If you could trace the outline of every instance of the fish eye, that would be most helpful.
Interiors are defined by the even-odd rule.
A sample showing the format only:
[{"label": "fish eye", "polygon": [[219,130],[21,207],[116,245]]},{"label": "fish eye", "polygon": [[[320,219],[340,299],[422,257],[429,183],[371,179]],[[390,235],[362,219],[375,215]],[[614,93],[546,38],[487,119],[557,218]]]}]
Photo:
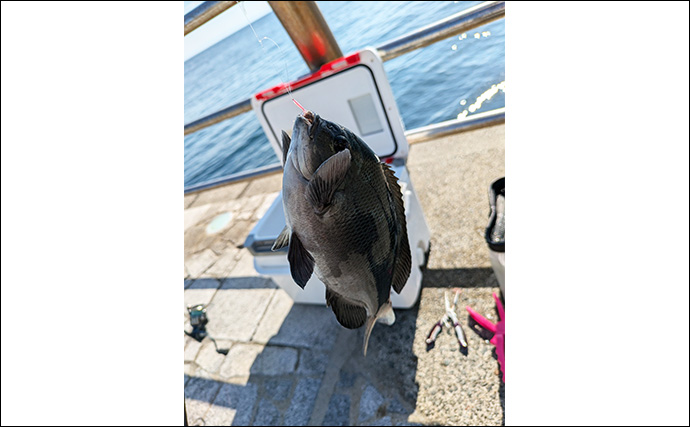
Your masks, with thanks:
[{"label": "fish eye", "polygon": [[347,140],[345,136],[340,135],[336,137],[335,138],[334,143],[334,147],[336,151],[341,151],[347,148]]}]

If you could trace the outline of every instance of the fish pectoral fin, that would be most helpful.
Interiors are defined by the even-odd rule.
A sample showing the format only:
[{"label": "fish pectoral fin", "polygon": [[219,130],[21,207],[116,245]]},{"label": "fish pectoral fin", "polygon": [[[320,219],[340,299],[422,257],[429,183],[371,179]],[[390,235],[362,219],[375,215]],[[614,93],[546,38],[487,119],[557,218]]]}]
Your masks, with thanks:
[{"label": "fish pectoral fin", "polygon": [[350,303],[336,294],[332,292],[327,287],[326,292],[326,299],[327,305],[331,307],[339,323],[346,328],[351,329],[355,329],[361,327],[365,322],[367,318],[366,310],[364,307]]},{"label": "fish pectoral fin", "polygon": [[273,251],[275,251],[284,247],[288,245],[290,241],[290,231],[287,224],[276,239],[271,249]]},{"label": "fish pectoral fin", "polygon": [[399,227],[399,240],[397,244],[393,267],[393,271],[391,284],[396,293],[400,293],[404,287],[410,274],[412,262],[407,230],[406,221],[403,198],[397,178],[391,168],[386,163],[381,163],[382,169],[386,178],[387,186],[393,202],[393,207]]},{"label": "fish pectoral fin", "polygon": [[334,194],[345,178],[351,162],[351,155],[349,149],[344,149],[325,160],[316,170],[306,189],[306,196],[312,205],[317,214],[323,214],[331,203]]},{"label": "fish pectoral fin", "polygon": [[283,163],[283,167],[286,163],[286,160],[290,145],[291,141],[291,139],[288,134],[284,131],[282,131],[282,143]]},{"label": "fish pectoral fin", "polygon": [[303,289],[313,273],[314,265],[314,259],[308,251],[304,247],[296,234],[292,233],[289,245],[288,255],[288,259],[290,266],[290,270],[294,281]]}]

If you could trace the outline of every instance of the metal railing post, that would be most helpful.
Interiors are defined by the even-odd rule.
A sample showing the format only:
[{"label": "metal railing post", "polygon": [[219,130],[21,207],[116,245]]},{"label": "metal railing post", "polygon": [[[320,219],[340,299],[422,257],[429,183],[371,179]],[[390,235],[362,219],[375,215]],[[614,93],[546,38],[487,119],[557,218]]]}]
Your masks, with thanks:
[{"label": "metal railing post", "polygon": [[317,70],[326,63],[344,56],[315,1],[267,1],[285,29],[312,72]]},{"label": "metal railing post", "polygon": [[404,133],[409,145],[428,141],[458,133],[465,132],[481,128],[503,124],[505,123],[505,107],[480,113],[471,115],[462,119],[454,119],[409,130]]},{"label": "metal railing post", "polygon": [[496,20],[505,17],[505,1],[487,1],[460,12],[422,28],[387,42],[377,48],[383,62],[389,60],[411,51],[434,43]]},{"label": "metal railing post", "polygon": [[251,111],[251,103],[250,99],[246,99],[207,116],[192,122],[184,126],[184,135],[187,135],[196,131],[210,126],[243,113]]},{"label": "metal railing post", "polygon": [[[474,130],[485,127],[499,125],[505,123],[505,108],[497,109],[469,116],[463,119],[455,119],[405,131],[405,135],[410,145],[424,142],[458,133]],[[184,193],[189,194],[223,185],[270,174],[282,171],[282,166],[280,162],[247,171],[237,173],[186,187]]]},{"label": "metal railing post", "polygon": [[185,23],[184,34],[186,35],[199,27],[211,19],[217,16],[224,11],[238,3],[238,1],[206,1],[185,15],[184,19]]}]

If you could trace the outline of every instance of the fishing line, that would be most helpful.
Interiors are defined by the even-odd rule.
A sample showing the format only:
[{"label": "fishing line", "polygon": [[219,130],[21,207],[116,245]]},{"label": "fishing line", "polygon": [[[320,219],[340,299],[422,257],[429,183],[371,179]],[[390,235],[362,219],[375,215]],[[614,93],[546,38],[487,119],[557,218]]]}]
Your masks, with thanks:
[{"label": "fishing line", "polygon": [[293,102],[304,114],[306,111],[302,105],[296,100],[291,91],[291,86],[288,71],[287,62],[283,51],[281,47],[272,39],[268,37],[264,37],[260,38],[259,37],[247,15],[246,10],[244,7],[244,2],[239,2],[240,6],[243,12],[244,16],[248,23],[255,37],[259,43],[265,55],[267,54],[263,41],[267,40],[273,43],[279,50],[283,61],[285,77],[288,79],[288,83],[281,78],[282,83],[287,89],[287,91]]}]

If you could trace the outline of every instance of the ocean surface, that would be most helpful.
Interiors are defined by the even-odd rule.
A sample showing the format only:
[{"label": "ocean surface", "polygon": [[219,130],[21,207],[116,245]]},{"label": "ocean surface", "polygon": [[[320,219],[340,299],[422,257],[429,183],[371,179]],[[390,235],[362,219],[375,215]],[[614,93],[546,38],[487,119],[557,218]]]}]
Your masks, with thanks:
[{"label": "ocean surface", "polygon": [[[505,107],[505,33],[504,18],[460,35],[446,39],[388,61],[384,65],[406,129],[410,129],[498,108]],[[252,24],[259,38],[268,37],[278,44],[278,49],[269,41],[260,44],[251,28],[247,26],[184,62],[185,82],[185,124],[250,97],[254,94],[281,83],[294,80],[308,73],[309,69],[273,12]],[[317,2],[341,49],[345,55],[369,46],[377,46],[392,39],[430,24],[481,2],[477,1],[415,2],[361,2],[321,1]],[[248,112],[186,136],[184,142],[184,171],[185,187],[238,172],[279,162],[253,112]],[[225,13],[243,13],[239,5]]]}]

